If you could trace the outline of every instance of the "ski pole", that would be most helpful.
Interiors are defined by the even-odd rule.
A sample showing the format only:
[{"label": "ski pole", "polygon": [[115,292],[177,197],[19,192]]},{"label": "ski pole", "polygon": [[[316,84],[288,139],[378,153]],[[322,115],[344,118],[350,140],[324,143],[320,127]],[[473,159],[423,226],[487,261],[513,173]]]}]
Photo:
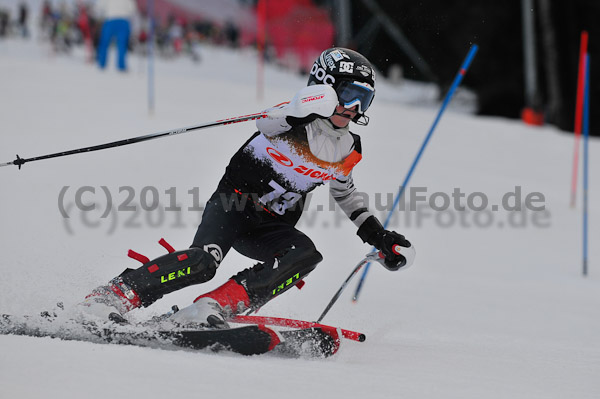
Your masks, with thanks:
[{"label": "ski pole", "polygon": [[362,267],[364,265],[368,263],[372,260],[379,256],[378,253],[373,252],[368,254],[365,258],[358,263],[339,289],[333,297],[325,309],[322,313],[317,320],[317,323],[320,323],[331,308],[336,302],[348,284],[352,279],[358,272]]},{"label": "ski pole", "polygon": [[[396,196],[392,207],[389,212],[383,227],[386,229],[390,221],[393,211],[396,208],[413,173],[441,117],[457,88],[460,84],[478,50],[478,45],[472,45],[451,86],[429,131],[410,168],[408,173],[403,182]],[[361,290],[370,267],[370,262],[368,262],[358,283],[353,299],[356,303]]]},{"label": "ski pole", "polygon": [[268,117],[266,113],[262,112],[253,114],[214,121],[197,125],[164,131],[113,142],[87,147],[61,152],[29,158],[21,158],[18,154],[13,162],[0,163],[0,167],[15,165],[20,169],[22,165],[26,163],[40,160],[67,156],[82,153],[101,150],[121,146],[138,143],[167,136],[177,135],[187,133],[191,131],[207,128],[265,118]]}]

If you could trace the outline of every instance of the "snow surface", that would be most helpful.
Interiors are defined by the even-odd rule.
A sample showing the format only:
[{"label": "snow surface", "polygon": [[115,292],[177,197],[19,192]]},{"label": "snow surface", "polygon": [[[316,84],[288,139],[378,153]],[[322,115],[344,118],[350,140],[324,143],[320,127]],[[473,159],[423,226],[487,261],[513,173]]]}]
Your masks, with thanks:
[{"label": "snow surface", "polygon": [[[547,212],[537,228],[529,221],[526,227],[510,227],[508,222],[522,216],[497,212],[492,226],[474,227],[474,212],[466,214],[471,227],[435,223],[436,214],[417,225],[414,212],[399,213],[391,226],[406,235],[417,247],[417,263],[405,272],[391,273],[374,264],[358,304],[350,303],[353,283],[323,321],[367,334],[366,343],[345,342],[338,354],[327,360],[288,359],[160,350],[0,335],[0,398],[208,397],[289,398],[311,397],[368,398],[596,398],[600,396],[600,293],[599,246],[590,247],[590,277],[581,277],[581,204],[570,210],[569,193],[573,138],[550,127],[530,128],[517,121],[450,112],[443,119],[412,180],[412,185],[450,194],[456,186],[466,193],[485,192],[492,204],[519,185],[524,193],[543,192]],[[125,256],[129,247],[152,258],[164,252],[156,243],[162,236],[179,249],[190,245],[200,214],[186,209],[194,203],[188,191],[196,188],[201,205],[214,189],[232,153],[255,131],[251,121],[114,149],[27,164],[20,170],[13,166],[1,168],[0,245],[0,313],[33,315],[62,301],[67,308],[81,300],[90,290],[137,263]],[[156,62],[156,113],[147,115],[145,61],[132,56],[129,74],[120,74],[112,67],[104,73],[85,63],[83,52],[58,56],[37,41],[0,40],[0,108],[1,132],[0,162],[82,147],[249,113],[289,99],[306,79],[269,66],[264,100],[255,99],[255,54],[204,47],[200,65],[185,59]],[[356,185],[373,199],[376,193],[395,193],[437,112],[437,106],[410,106],[393,93],[404,90],[424,94],[413,86],[393,87],[380,83],[369,126],[352,129],[362,136],[364,159],[355,170]],[[370,250],[357,239],[353,225],[334,211],[315,212],[319,204],[328,210],[327,189],[318,189],[300,226],[314,240],[325,258],[300,291],[295,289],[265,306],[259,314],[315,320],[356,263]],[[213,281],[173,293],[149,308],[131,313],[138,320],[190,303],[196,296],[223,283],[230,276],[253,262],[231,251]],[[136,191],[132,204],[139,208],[142,188],[156,187],[163,208],[171,203],[165,191],[174,186],[183,212],[165,212],[162,224],[156,212],[113,212],[105,219],[99,218],[107,203],[102,186],[112,194],[115,208],[128,196],[118,188],[127,185]],[[597,207],[600,142],[591,140],[590,242],[599,235],[600,215]],[[73,204],[76,189],[86,186],[94,187],[97,194],[84,193],[84,203],[98,202],[98,210],[86,214],[88,226]],[[63,203],[71,217],[65,220],[59,210],[59,193],[68,185]]]}]

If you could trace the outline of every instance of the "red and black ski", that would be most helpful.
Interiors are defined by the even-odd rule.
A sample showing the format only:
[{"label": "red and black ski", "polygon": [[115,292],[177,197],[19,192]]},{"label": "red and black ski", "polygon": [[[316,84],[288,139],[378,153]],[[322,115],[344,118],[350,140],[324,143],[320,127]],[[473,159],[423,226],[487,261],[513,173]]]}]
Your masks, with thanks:
[{"label": "red and black ski", "polygon": [[[230,351],[246,355],[264,354],[269,352],[285,356],[304,357],[325,357],[333,355],[340,347],[341,337],[363,341],[364,335],[346,330],[340,330],[333,327],[304,321],[276,318],[269,318],[253,316],[240,316],[231,322],[251,325],[222,329],[194,329],[164,330],[132,325],[125,326],[112,323],[79,322],[72,320],[59,320],[46,314],[42,317],[19,317],[4,315],[0,318],[0,334],[7,334],[55,338],[108,344],[131,345],[168,349],[184,348],[189,349],[205,349],[215,351]],[[286,327],[285,331],[266,326]]]}]

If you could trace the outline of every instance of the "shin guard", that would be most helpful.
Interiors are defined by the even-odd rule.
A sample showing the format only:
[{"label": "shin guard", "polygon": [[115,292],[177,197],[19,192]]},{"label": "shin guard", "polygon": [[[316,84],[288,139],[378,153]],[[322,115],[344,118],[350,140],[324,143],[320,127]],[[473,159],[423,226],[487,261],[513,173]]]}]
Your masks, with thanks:
[{"label": "shin guard", "polygon": [[260,307],[273,298],[286,291],[295,285],[299,284],[303,278],[311,272],[322,259],[322,255],[313,247],[309,248],[294,247],[286,250],[280,255],[278,255],[271,261],[258,264],[237,274],[232,279],[245,288],[250,300],[250,307],[255,309]]},{"label": "shin guard", "polygon": [[213,278],[216,272],[217,264],[212,255],[199,248],[192,248],[185,250],[173,252],[150,261],[144,262],[143,266],[135,270],[127,269],[119,276],[123,283],[137,294],[142,306],[147,307],[167,294],[191,285],[203,283]]}]

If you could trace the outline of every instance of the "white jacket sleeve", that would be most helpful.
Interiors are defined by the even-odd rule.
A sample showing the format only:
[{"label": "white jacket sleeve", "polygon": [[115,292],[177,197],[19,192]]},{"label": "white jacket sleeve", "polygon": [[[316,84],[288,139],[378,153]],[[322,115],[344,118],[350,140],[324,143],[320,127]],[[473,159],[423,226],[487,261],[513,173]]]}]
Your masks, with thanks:
[{"label": "white jacket sleeve", "polygon": [[350,172],[345,181],[339,178],[335,180],[330,181],[330,194],[336,201],[339,206],[355,225],[359,228],[366,219],[373,215],[368,209],[366,205],[367,202],[363,196],[358,192],[357,192],[353,182],[352,174]]},{"label": "white jacket sleeve", "polygon": [[267,118],[258,119],[256,123],[258,129],[265,135],[270,136],[282,133],[291,129],[290,123],[294,123],[294,125],[310,122],[317,118],[328,118],[332,116],[338,103],[338,98],[336,92],[331,86],[325,85],[314,85],[305,87],[298,91],[290,102],[265,110]]},{"label": "white jacket sleeve", "polygon": [[256,124],[257,127],[260,132],[267,136],[273,136],[290,130],[291,126],[286,122],[287,110],[289,103],[283,103],[285,104],[270,108],[264,111],[268,116],[265,118],[257,119]]}]

